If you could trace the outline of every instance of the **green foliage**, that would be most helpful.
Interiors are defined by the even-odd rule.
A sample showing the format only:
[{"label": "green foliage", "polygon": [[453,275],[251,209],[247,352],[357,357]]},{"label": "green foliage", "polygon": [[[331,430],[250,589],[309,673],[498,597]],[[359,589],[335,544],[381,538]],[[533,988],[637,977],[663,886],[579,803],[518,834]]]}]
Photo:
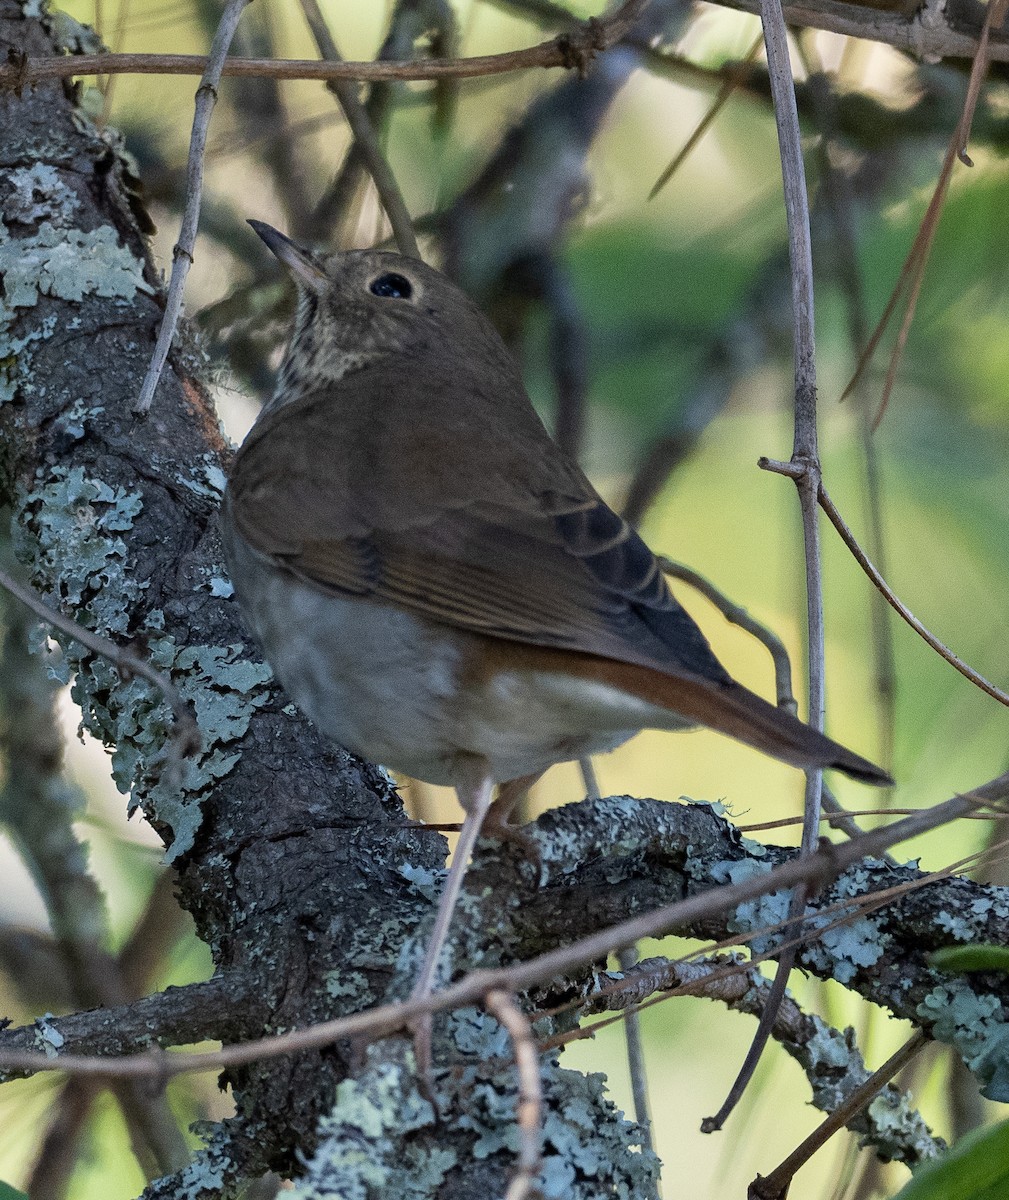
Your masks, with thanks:
[{"label": "green foliage", "polygon": [[1009,1120],[992,1127],[976,1131],[964,1137],[943,1157],[923,1166],[893,1200],[1004,1200],[1009,1194]]},{"label": "green foliage", "polygon": [[958,973],[977,971],[994,971],[1009,973],[1009,947],[989,944],[977,944],[968,946],[946,947],[936,951],[929,957],[932,964],[943,970]]}]

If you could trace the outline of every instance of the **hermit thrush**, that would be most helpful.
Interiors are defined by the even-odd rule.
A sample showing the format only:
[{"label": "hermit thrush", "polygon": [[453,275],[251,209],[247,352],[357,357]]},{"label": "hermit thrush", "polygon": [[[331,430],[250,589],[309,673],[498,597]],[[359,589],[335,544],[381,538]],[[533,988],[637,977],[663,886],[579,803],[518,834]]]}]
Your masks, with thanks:
[{"label": "hermit thrush", "polygon": [[716,659],[702,633],[669,592],[658,562],[641,538],[603,502],[577,465],[556,448],[528,400],[514,360],[485,316],[449,279],[418,261],[375,250],[316,256],[262,222],[250,224],[295,276],[299,299],[295,325],[274,392],[237,455],[222,508],[224,545],[237,597],[273,669],[294,700],[323,731],[350,750],[423,781],[454,786],[467,816],[415,994],[428,994],[463,872],[496,785],[533,778],[555,763],[614,749],[641,730],[709,726],[794,765],[836,767],[871,784],[889,783],[887,774],[736,683]]}]

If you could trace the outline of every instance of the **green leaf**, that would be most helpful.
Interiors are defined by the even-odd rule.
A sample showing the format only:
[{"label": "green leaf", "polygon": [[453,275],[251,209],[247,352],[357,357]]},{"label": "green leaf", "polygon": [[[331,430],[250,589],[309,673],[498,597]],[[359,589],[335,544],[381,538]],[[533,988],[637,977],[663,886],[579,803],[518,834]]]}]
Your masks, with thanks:
[{"label": "green leaf", "polygon": [[946,1154],[921,1168],[893,1200],[1004,1200],[1009,1194],[1009,1120],[994,1126],[974,1131],[963,1138]]},{"label": "green leaf", "polygon": [[0,1200],[28,1200],[26,1194],[17,1190],[10,1185],[0,1181]]},{"label": "green leaf", "polygon": [[1009,947],[991,944],[970,945],[946,947],[936,951],[930,957],[931,964],[942,970],[959,973],[974,971],[998,971],[1009,973]]}]

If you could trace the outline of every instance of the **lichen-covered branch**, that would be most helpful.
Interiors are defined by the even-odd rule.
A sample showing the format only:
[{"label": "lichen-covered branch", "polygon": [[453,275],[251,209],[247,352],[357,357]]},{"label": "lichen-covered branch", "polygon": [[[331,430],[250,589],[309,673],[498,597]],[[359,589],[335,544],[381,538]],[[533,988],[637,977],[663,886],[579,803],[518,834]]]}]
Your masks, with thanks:
[{"label": "lichen-covered branch", "polygon": [[[688,962],[659,959],[643,960],[626,972],[604,972],[597,978],[601,990],[588,1000],[587,1011],[622,1011],[656,992],[689,990],[694,994],[724,1003],[730,1009],[757,1017],[764,1011],[771,982],[740,956],[722,955]],[[806,1012],[787,994],[775,1017],[771,1035],[800,1066],[810,1082],[813,1106],[826,1113],[834,1113],[871,1077],[855,1041],[854,1029],[835,1029],[818,1016]],[[881,1159],[902,1161],[912,1168],[941,1152],[945,1143],[934,1137],[912,1103],[910,1095],[889,1082],[868,1106],[855,1114],[848,1127],[860,1136],[862,1146],[871,1146]]]}]

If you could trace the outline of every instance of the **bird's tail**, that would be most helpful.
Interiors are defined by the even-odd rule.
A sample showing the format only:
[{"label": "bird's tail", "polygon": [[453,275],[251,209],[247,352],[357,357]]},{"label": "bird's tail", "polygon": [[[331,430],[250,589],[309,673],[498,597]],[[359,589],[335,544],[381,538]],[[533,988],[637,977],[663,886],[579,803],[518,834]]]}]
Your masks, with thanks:
[{"label": "bird's tail", "polygon": [[684,720],[719,731],[774,757],[801,768],[816,767],[835,768],[854,778],[876,786],[890,786],[894,782],[889,774],[871,762],[819,733],[785,710],[774,705],[737,683],[713,681],[688,673],[669,674],[646,667],[589,656],[573,655],[567,662],[567,670],[583,673],[571,659],[581,659],[586,676],[608,683],[668,711],[680,719],[669,727],[683,727]]}]

